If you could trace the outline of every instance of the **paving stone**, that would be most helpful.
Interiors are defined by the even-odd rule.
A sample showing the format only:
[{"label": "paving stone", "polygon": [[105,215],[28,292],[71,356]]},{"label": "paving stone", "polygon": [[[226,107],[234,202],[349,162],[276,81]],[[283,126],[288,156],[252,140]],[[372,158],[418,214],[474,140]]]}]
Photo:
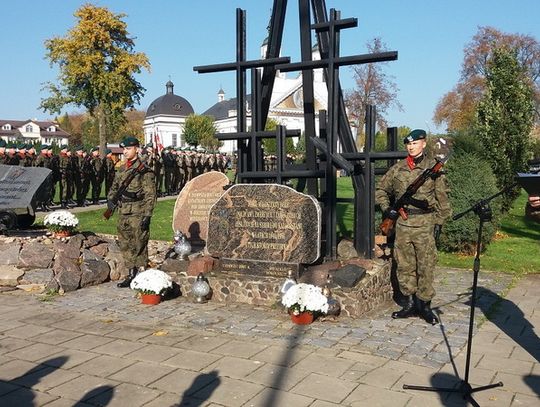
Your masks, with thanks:
[{"label": "paving stone", "polygon": [[24,339],[8,337],[0,337],[0,354],[4,354],[22,348],[23,348],[35,343]]},{"label": "paving stone", "polygon": [[72,380],[48,390],[49,394],[76,400],[87,401],[85,400],[93,397],[114,387],[120,383],[107,379],[86,375],[82,375]]},{"label": "paving stone", "polygon": [[0,382],[0,396],[11,392],[15,390],[20,388],[21,387],[14,384],[1,381]]},{"label": "paving stone", "polygon": [[99,355],[71,369],[74,371],[95,376],[106,377],[111,375],[135,363],[136,361],[107,355]]},{"label": "paving stone", "polygon": [[178,401],[178,395],[190,396],[206,386],[219,383],[221,379],[218,375],[216,371],[212,371],[205,373],[201,373],[179,369],[178,369],[153,382],[150,387],[164,391],[169,393],[173,393],[177,395],[177,403]]},{"label": "paving stone", "polygon": [[208,372],[214,370],[218,371],[220,376],[224,376],[232,378],[241,379],[245,377],[262,366],[264,364],[258,361],[226,356],[222,358],[203,369],[203,371]]},{"label": "paving stone", "polygon": [[69,331],[56,329],[37,336],[33,339],[37,342],[44,343],[52,345],[58,345],[73,339],[79,337],[84,334]]},{"label": "paving stone", "polygon": [[162,364],[171,366],[175,367],[179,367],[183,369],[187,369],[195,371],[199,371],[215,362],[223,357],[222,355],[216,355],[209,353],[200,352],[187,350],[183,350],[183,351],[175,356],[163,361]]},{"label": "paving stone", "polygon": [[56,354],[63,350],[57,346],[49,345],[47,344],[35,343],[26,347],[18,349],[14,351],[7,353],[6,356],[19,359],[30,361],[38,361],[48,357]]},{"label": "paving stone", "polygon": [[333,377],[312,373],[290,390],[293,393],[299,394],[318,399],[335,403],[341,403],[358,385],[358,383]]},{"label": "paving stone", "polygon": [[232,407],[237,407],[242,406],[249,400],[262,391],[264,387],[260,385],[226,377],[220,377],[219,379],[198,391],[193,394],[194,398],[217,404],[221,406]]},{"label": "paving stone", "polygon": [[320,355],[317,352],[309,355],[298,363],[295,367],[312,372],[328,375],[328,376],[339,377],[355,363],[349,360],[338,357]]},{"label": "paving stone", "polygon": [[403,371],[395,370],[384,366],[375,369],[370,372],[370,374],[365,376],[360,379],[361,382],[369,385],[382,388],[391,389],[394,384],[399,380],[404,373]]},{"label": "paving stone", "polygon": [[81,376],[78,373],[67,370],[54,367],[46,366],[44,368],[13,380],[13,383],[29,388],[40,391],[45,392],[51,388],[67,382]]},{"label": "paving stone", "polygon": [[266,388],[245,404],[244,406],[254,407],[263,406],[295,406],[295,407],[312,406],[313,398],[286,392],[271,388]]},{"label": "paving stone", "polygon": [[142,361],[155,362],[161,362],[165,360],[169,359],[181,353],[179,349],[158,345],[147,345],[131,353],[128,357],[138,360]]},{"label": "paving stone", "polygon": [[[180,405],[181,400],[185,399],[177,394],[171,393],[163,393],[156,398],[145,405],[145,407],[175,407]],[[197,403],[192,405],[197,406]]]},{"label": "paving stone", "polygon": [[129,340],[137,340],[145,337],[151,335],[154,331],[150,329],[146,328],[136,327],[124,326],[119,329],[114,331],[107,334],[107,336],[120,339]]},{"label": "paving stone", "polygon": [[354,390],[344,401],[342,404],[361,407],[359,406],[381,407],[385,406],[400,407],[405,406],[411,398],[411,396],[402,392],[392,391],[384,391],[383,389],[363,384],[359,384]]},{"label": "paving stone", "polygon": [[40,363],[51,366],[56,367],[61,367],[65,369],[69,369],[94,358],[98,355],[94,353],[72,349],[68,349],[60,350],[60,348],[58,353],[49,357],[44,358],[39,360]]},{"label": "paving stone", "polygon": [[531,375],[526,376],[510,374],[511,373],[503,373],[497,372],[493,382],[496,383],[500,381],[504,383],[504,388],[506,391],[515,392],[527,395],[534,396],[538,395],[538,390],[540,387],[540,377]]},{"label": "paving stone", "polygon": [[230,341],[212,350],[212,353],[222,354],[222,355],[239,357],[242,358],[250,358],[267,348],[267,346],[255,343],[246,342],[240,341]]},{"label": "paving stone", "polygon": [[126,383],[122,383],[115,387],[107,390],[91,398],[86,398],[87,403],[110,407],[126,407],[124,406],[136,407],[144,405],[149,401],[153,400],[161,394],[161,392],[151,389]]},{"label": "paving stone", "polygon": [[167,366],[146,362],[137,362],[110,376],[111,379],[124,382],[145,386],[165,376],[176,369],[173,367]]},{"label": "paving stone", "polygon": [[19,377],[26,375],[45,368],[46,366],[22,360],[11,360],[0,365],[0,379],[7,382]]},{"label": "paving stone", "polygon": [[208,352],[222,345],[228,341],[228,339],[222,337],[199,335],[194,335],[178,343],[174,346],[181,348],[203,352]]},{"label": "paving stone", "polygon": [[20,388],[12,392],[6,394],[0,397],[0,406],[42,406],[58,398],[58,397],[34,390],[24,388]]},{"label": "paving stone", "polygon": [[485,355],[480,361],[477,366],[477,367],[494,370],[497,370],[501,372],[521,375],[525,376],[531,373],[533,365],[533,363],[524,361],[500,357],[493,355]]},{"label": "paving stone", "polygon": [[110,342],[92,349],[93,352],[111,355],[114,356],[122,356],[133,352],[144,347],[145,345],[140,343],[134,342],[119,339],[114,341]]},{"label": "paving stone", "polygon": [[252,359],[276,365],[285,366],[293,366],[306,357],[312,352],[308,350],[295,347],[290,348],[288,347],[275,346],[270,346],[253,356]]},{"label": "paving stone", "polygon": [[53,331],[53,328],[40,326],[36,325],[29,324],[22,326],[3,332],[6,335],[12,337],[23,339],[29,339],[36,336],[41,335],[47,332]]},{"label": "paving stone", "polygon": [[269,364],[267,363],[256,370],[252,373],[246,376],[246,380],[276,389],[287,391],[289,390],[311,373],[311,372],[298,368],[290,368],[283,366]]},{"label": "paving stone", "polygon": [[114,341],[116,339],[94,335],[86,334],[82,334],[82,335],[68,341],[62,343],[63,347],[67,348],[80,350],[87,351]]}]

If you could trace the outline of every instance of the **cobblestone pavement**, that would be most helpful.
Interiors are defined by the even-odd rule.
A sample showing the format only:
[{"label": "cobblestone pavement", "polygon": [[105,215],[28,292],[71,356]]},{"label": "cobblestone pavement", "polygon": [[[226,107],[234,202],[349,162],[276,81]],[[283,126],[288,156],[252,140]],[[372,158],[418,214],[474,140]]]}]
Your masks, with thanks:
[{"label": "cobblestone pavement", "polygon": [[[436,287],[438,293],[433,305],[438,309],[442,324],[431,327],[418,319],[392,320],[389,316],[395,305],[390,304],[360,319],[319,320],[308,326],[293,326],[283,309],[219,303],[196,304],[187,296],[164,302],[157,306],[142,306],[131,290],[116,288],[114,282],[54,297],[18,292],[0,293],[0,406],[116,406],[314,406],[467,406],[458,393],[403,390],[403,384],[456,386],[464,371],[470,307],[469,302],[472,273],[464,270],[438,269]],[[504,381],[504,386],[476,393],[473,397],[483,406],[540,406],[540,342],[534,327],[540,320],[540,275],[525,276],[510,292],[511,275],[480,273],[476,321],[483,324],[474,335],[469,381],[474,386]]]}]

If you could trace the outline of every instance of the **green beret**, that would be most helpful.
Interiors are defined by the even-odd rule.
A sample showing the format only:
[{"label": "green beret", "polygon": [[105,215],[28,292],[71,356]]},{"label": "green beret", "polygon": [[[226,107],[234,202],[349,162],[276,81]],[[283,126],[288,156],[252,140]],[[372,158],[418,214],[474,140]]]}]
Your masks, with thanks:
[{"label": "green beret", "polygon": [[62,144],[60,147],[61,150],[68,149],[68,145],[66,144]]},{"label": "green beret", "polygon": [[4,147],[4,149],[7,145],[6,141],[2,139],[0,139],[0,147]]},{"label": "green beret", "polygon": [[85,148],[81,145],[77,145],[79,146],[75,146],[74,149],[76,151],[83,151],[84,149]]},{"label": "green beret", "polygon": [[147,143],[145,147],[148,148],[153,148],[153,144],[154,143],[150,142],[148,143]]},{"label": "green beret", "polygon": [[411,131],[408,136],[404,138],[403,142],[405,143],[403,144],[407,144],[410,142],[423,139],[426,139],[426,133],[424,130],[420,129],[416,129],[412,131]]},{"label": "green beret", "polygon": [[14,143],[8,143],[7,148],[14,149],[16,148],[16,144]]},{"label": "green beret", "polygon": [[97,146],[96,146],[92,148],[91,151],[91,152],[98,151],[99,151],[99,147]]},{"label": "green beret", "polygon": [[108,147],[105,151],[106,156],[107,155],[112,153],[112,150],[109,148]]},{"label": "green beret", "polygon": [[124,139],[120,144],[120,147],[124,148],[125,147],[131,147],[135,146],[139,147],[140,145],[139,141],[137,138],[130,136],[129,136],[125,138]]}]

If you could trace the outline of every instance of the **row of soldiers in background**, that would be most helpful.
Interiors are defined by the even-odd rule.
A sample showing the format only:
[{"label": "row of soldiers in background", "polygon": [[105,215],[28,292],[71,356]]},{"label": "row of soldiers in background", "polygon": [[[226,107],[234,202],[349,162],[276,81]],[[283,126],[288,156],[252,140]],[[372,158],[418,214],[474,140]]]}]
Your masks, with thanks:
[{"label": "row of soldiers in background", "polygon": [[215,151],[207,151],[201,148],[197,149],[188,147],[184,148],[178,147],[169,147],[163,148],[159,154],[152,143],[148,143],[142,148],[141,157],[154,172],[156,176],[156,188],[159,196],[175,195],[183,188],[185,184],[195,177],[204,173],[211,171],[217,171],[225,173],[229,167],[230,163],[230,157]]},{"label": "row of soldiers in background", "polygon": [[59,154],[54,154],[52,146],[42,145],[36,150],[35,146],[27,144],[16,145],[12,144],[7,145],[4,140],[0,140],[0,164],[10,165],[42,167],[52,170],[52,176],[47,179],[46,187],[48,200],[37,203],[41,210],[48,211],[53,204],[56,188],[59,188],[60,205],[65,209],[69,205],[86,206],[88,203],[87,198],[91,198],[91,204],[98,204],[103,182],[105,186],[105,193],[107,194],[113,182],[115,171],[115,163],[110,148],[106,152],[106,157],[101,160],[98,147],[93,147],[89,153],[82,146],[78,146],[71,150],[65,145],[61,145]]}]

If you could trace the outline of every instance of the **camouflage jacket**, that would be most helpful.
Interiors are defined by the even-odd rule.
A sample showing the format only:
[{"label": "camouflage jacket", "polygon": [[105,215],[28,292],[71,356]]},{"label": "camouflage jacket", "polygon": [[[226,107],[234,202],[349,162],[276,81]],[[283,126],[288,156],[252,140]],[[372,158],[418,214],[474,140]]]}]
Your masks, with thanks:
[{"label": "camouflage jacket", "polygon": [[[449,189],[444,175],[440,175],[434,179],[428,179],[419,189],[413,197],[418,200],[426,200],[431,213],[419,215],[412,215],[406,220],[399,218],[397,224],[412,226],[418,226],[428,223],[438,224],[442,225],[446,219],[450,217],[452,212],[450,206],[448,195]],[[397,199],[403,195],[410,184],[426,169],[430,168],[435,164],[435,160],[425,157],[414,169],[410,170],[406,160],[401,160],[389,169],[387,173],[381,178],[376,187],[376,202],[381,208],[384,212],[390,205],[391,198]],[[406,205],[405,209],[415,207]]]},{"label": "camouflage jacket", "polygon": [[[145,216],[151,216],[156,202],[156,193],[155,176],[153,171],[146,165],[132,180],[127,188],[126,193],[119,198],[118,212],[122,215],[126,215],[135,214]],[[129,174],[137,168],[141,162],[139,156],[133,162],[129,170],[126,163],[122,164],[117,170],[113,183],[109,192],[108,199],[110,200],[114,198],[123,182]]]}]

